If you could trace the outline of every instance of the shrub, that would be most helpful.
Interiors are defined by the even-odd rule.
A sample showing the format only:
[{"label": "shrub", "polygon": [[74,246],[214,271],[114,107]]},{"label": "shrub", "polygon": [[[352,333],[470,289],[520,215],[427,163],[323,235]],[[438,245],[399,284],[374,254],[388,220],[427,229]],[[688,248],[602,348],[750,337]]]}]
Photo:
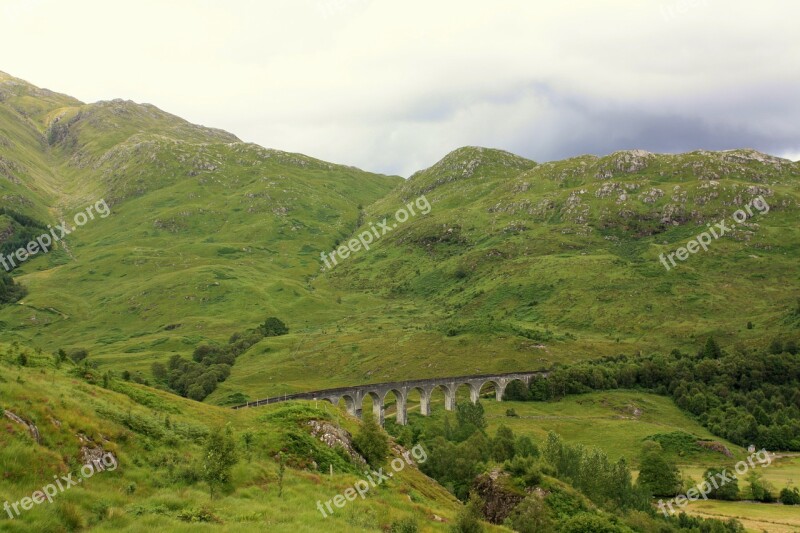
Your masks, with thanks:
[{"label": "shrub", "polygon": [[224,489],[230,484],[231,470],[237,462],[236,444],[229,426],[224,429],[220,428],[215,428],[207,439],[204,450],[203,479],[208,483],[212,500],[216,489]]},{"label": "shrub", "polygon": [[554,531],[553,523],[548,508],[543,499],[536,495],[529,495],[513,509],[510,515],[506,521],[506,525],[521,533],[546,533]]},{"label": "shrub", "polygon": [[624,533],[628,528],[623,529],[613,524],[605,518],[600,516],[588,513],[581,513],[569,519],[561,528],[561,533]]},{"label": "shrub", "polygon": [[416,519],[412,517],[408,517],[403,519],[394,521],[390,526],[390,533],[417,533],[419,529]]},{"label": "shrub", "polygon": [[221,520],[216,516],[207,508],[205,507],[198,509],[192,509],[181,511],[177,517],[182,521],[194,523],[221,523]]},{"label": "shrub", "polygon": [[782,504],[787,505],[800,505],[800,492],[798,488],[790,489],[788,487],[781,490],[779,500]]},{"label": "shrub", "polygon": [[376,467],[383,463],[389,453],[389,448],[388,439],[369,411],[364,414],[363,421],[358,433],[353,439],[353,444],[356,449],[372,467]]},{"label": "shrub", "polygon": [[15,283],[14,279],[6,273],[0,273],[0,305],[8,303],[13,303],[19,300],[26,295],[27,292],[25,288]]},{"label": "shrub", "polygon": [[259,328],[262,334],[266,337],[280,336],[287,334],[289,330],[285,323],[276,317],[269,317]]},{"label": "shrub", "polygon": [[73,349],[68,353],[68,357],[76,364],[82,361],[88,357],[88,351],[85,349]]},{"label": "shrub", "polygon": [[481,509],[483,504],[479,497],[473,493],[470,496],[468,503],[459,514],[455,522],[451,528],[451,533],[480,533],[484,531],[484,528],[480,521],[481,515]]}]

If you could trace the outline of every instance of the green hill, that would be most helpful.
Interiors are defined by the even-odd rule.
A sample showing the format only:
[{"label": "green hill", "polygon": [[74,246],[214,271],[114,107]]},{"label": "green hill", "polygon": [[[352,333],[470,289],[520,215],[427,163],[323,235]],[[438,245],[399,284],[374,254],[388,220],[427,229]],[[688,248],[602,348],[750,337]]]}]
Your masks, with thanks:
[{"label": "green hill", "polygon": [[[223,344],[232,334],[259,325],[266,316],[279,316],[290,326],[289,336],[261,341],[240,357],[229,378],[209,399],[218,403],[236,392],[251,398],[341,384],[451,374],[545,368],[552,364],[610,354],[690,347],[710,333],[723,342],[760,342],[795,330],[787,320],[798,297],[798,164],[749,150],[662,155],[633,151],[539,164],[503,151],[472,147],[461,148],[406,181],[245,143],[225,132],[191,124],[151,105],[119,100],[86,104],[2,74],[0,78],[0,165],[6,254],[48,225],[71,217],[103,199],[112,215],[91,221],[66,237],[66,242],[48,254],[35,256],[12,273],[29,294],[20,302],[0,308],[3,340],[21,340],[46,350],[86,348],[103,367],[149,376],[151,364],[177,354],[188,356],[202,341]],[[372,244],[327,271],[320,258],[424,195],[431,212],[414,214]],[[699,252],[667,271],[659,260],[758,197],[769,206]]]},{"label": "green hill", "polygon": [[[618,354],[693,353],[710,336],[742,357],[795,353],[800,316],[799,164],[750,150],[662,155],[635,150],[540,164],[501,150],[464,146],[406,180],[245,143],[228,132],[193,124],[150,105],[118,100],[87,104],[0,73],[0,253],[18,259],[0,279],[0,404],[8,424],[2,436],[0,499],[17,501],[55,473],[75,472],[87,452],[113,451],[120,462],[120,473],[100,475],[18,521],[0,522],[0,528],[16,531],[203,529],[309,531],[320,530],[316,501],[352,486],[360,474],[357,465],[310,434],[309,421],[355,432],[361,425],[333,406],[297,403],[234,412],[221,406],[272,395],[361,383],[450,375],[531,370]],[[508,422],[518,434],[544,439],[544,429],[558,429],[567,441],[607,445],[610,457],[635,456],[642,441],[654,434],[667,445],[688,445],[692,469],[716,462],[715,452],[693,449],[709,432],[664,397],[617,391],[555,403],[518,405],[522,417]],[[408,469],[394,486],[324,523],[332,531],[387,530],[395,521],[412,515],[433,530],[448,528],[464,510],[448,491],[415,469]],[[633,493],[608,499],[599,486],[581,495],[555,469],[509,465],[550,495],[551,514],[578,526],[614,521],[614,504],[625,508],[619,531],[656,528],[644,502]],[[489,435],[477,430],[460,442],[436,440],[443,413],[416,422],[454,468],[440,466],[443,480],[457,475],[462,494],[480,468],[507,468],[487,454],[505,407],[488,408]],[[214,430],[227,424],[249,458],[234,467],[231,491],[211,501],[201,476],[204,448]],[[744,412],[772,422],[761,404],[786,415],[780,426],[789,428],[800,404],[782,389],[751,390],[751,384],[797,379],[773,369],[768,377],[726,366],[726,374],[751,395],[731,399]],[[67,223],[53,250],[20,259],[16,251]],[[173,377],[191,379],[182,391],[207,403],[192,402],[169,392]],[[715,228],[726,234],[693,251],[686,243]],[[279,496],[280,450],[288,455],[284,494]],[[645,405],[645,418],[627,423],[625,408]],[[670,266],[667,258],[686,245],[693,252]],[[632,488],[626,467],[619,467],[622,491]],[[697,364],[706,379],[717,369],[711,361]],[[789,404],[769,407],[769,392]],[[682,394],[700,402],[701,390]],[[532,429],[536,417],[554,417]]]},{"label": "green hill", "polygon": [[[58,478],[83,479],[78,486],[65,482],[51,499],[17,514],[11,506],[12,520],[4,509],[0,518],[0,532],[73,531],[89,528],[94,531],[263,531],[266,526],[271,531],[376,531],[402,519],[412,518],[431,531],[445,530],[456,514],[460,505],[447,491],[408,464],[383,485],[373,488],[365,499],[359,498],[324,518],[316,502],[329,500],[364,477],[358,466],[350,463],[343,455],[311,435],[308,423],[312,420],[355,433],[359,423],[323,403],[282,404],[265,409],[232,411],[183,399],[170,394],[119,380],[103,381],[100,375],[82,374],[69,364],[54,369],[48,357],[37,356],[28,349],[2,346],[0,358],[0,413],[5,423],[0,438],[0,502],[16,503]],[[238,461],[232,472],[231,488],[211,499],[203,478],[204,443],[211,430],[230,426],[236,443]],[[28,353],[27,367],[14,365],[9,357],[17,353]],[[103,469],[84,470],[87,458],[102,458]],[[278,453],[283,450],[286,466],[281,483]],[[244,446],[244,435],[250,435],[250,446]]]}]

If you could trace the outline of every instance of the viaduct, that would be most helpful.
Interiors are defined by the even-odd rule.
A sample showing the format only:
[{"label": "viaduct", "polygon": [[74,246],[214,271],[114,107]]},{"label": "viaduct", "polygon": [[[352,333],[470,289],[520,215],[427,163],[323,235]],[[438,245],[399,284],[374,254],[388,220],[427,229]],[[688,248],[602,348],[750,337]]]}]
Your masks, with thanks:
[{"label": "viaduct", "polygon": [[350,415],[361,417],[363,403],[367,396],[371,397],[375,419],[383,426],[385,402],[390,392],[394,394],[397,409],[396,422],[402,425],[407,425],[407,401],[409,393],[416,389],[420,393],[420,413],[427,417],[430,413],[431,394],[439,387],[443,390],[445,398],[445,410],[455,409],[456,390],[463,385],[468,386],[472,403],[477,402],[480,392],[484,385],[491,383],[494,387],[496,400],[501,402],[507,385],[513,381],[518,380],[528,385],[534,376],[545,377],[549,374],[545,371],[463,376],[413,380],[362,385],[291,394],[258,400],[234,407],[233,409],[255,407],[292,400],[324,400],[336,405],[343,399]]}]

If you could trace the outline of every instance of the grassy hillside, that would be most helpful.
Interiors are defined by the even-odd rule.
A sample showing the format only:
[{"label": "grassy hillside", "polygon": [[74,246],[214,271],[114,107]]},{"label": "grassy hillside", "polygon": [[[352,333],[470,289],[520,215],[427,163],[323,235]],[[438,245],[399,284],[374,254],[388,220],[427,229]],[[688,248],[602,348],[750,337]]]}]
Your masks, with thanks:
[{"label": "grassy hillside", "polygon": [[[264,339],[239,357],[230,377],[208,400],[222,404],[232,393],[252,398],[346,384],[430,376],[546,368],[554,364],[613,354],[691,347],[710,334],[723,343],[764,343],[773,337],[795,334],[798,323],[792,318],[798,296],[798,164],[748,150],[662,155],[633,151],[540,164],[503,151],[464,147],[405,181],[240,142],[232,134],[192,124],[151,106],[119,100],[85,104],[4,75],[0,80],[0,131],[4,132],[0,155],[23,170],[6,182],[8,207],[45,225],[67,219],[104,198],[112,215],[91,221],[66,237],[66,244],[44,256],[38,255],[13,272],[29,293],[22,301],[0,308],[0,339],[24,341],[45,350],[86,348],[104,368],[150,375],[151,364],[177,354],[187,356],[202,342],[225,344],[230,336],[277,315],[289,325],[289,336]],[[725,220],[758,197],[769,205],[702,250],[667,272],[659,260],[717,222]],[[392,228],[371,245],[326,271],[319,257],[386,219]],[[394,224],[394,213],[424,195],[431,211]],[[26,229],[0,217],[13,238],[24,239]]]},{"label": "grassy hillside", "polygon": [[[47,350],[84,346],[113,368],[149,371],[150,363],[174,352],[190,351],[202,340],[226,341],[232,332],[260,321],[268,314],[301,317],[292,326],[329,321],[336,297],[312,287],[320,249],[328,248],[356,227],[361,206],[371,203],[394,187],[401,178],[376,175],[306,157],[243,143],[231,134],[191,124],[154,107],[120,100],[87,104],[56,96],[7,76],[0,79],[3,96],[0,119],[9,161],[24,159],[11,151],[25,141],[26,154],[42,168],[42,179],[16,175],[20,199],[3,203],[3,207],[33,217],[44,225],[66,220],[102,199],[110,206],[111,215],[77,228],[56,251],[35,257],[13,272],[17,280],[29,289],[28,297],[17,305],[0,309],[4,340],[23,339]],[[29,238],[19,227],[2,240],[15,244]]]},{"label": "grassy hillside", "polygon": [[[72,487],[10,520],[5,510],[0,517],[0,531],[73,531],[87,526],[96,531],[137,531],[157,529],[167,531],[278,531],[375,531],[389,526],[393,521],[413,517],[427,530],[444,530],[461,505],[445,490],[410,465],[394,475],[390,481],[324,519],[315,502],[329,500],[363,477],[358,466],[351,464],[310,434],[308,420],[326,421],[355,434],[360,423],[328,405],[311,402],[279,405],[265,409],[233,411],[193,402],[149,388],[114,380],[104,386],[98,373],[97,386],[74,374],[73,365],[54,368],[49,357],[39,356],[27,348],[0,347],[0,414],[7,411],[38,428],[38,444],[27,427],[4,416],[4,430],[0,435],[0,502],[17,502],[51,482],[54,476],[78,475],[83,464],[83,452],[87,449],[114,453],[118,466],[94,473],[79,485]],[[201,481],[204,439],[214,427],[231,426],[240,460],[233,470],[233,489],[210,500],[207,484]],[[284,451],[288,467],[284,475],[283,493],[279,496],[279,449]],[[27,353],[29,366],[21,367],[14,363],[17,353]],[[242,438],[247,432],[253,436],[249,454]],[[334,465],[333,477],[327,465]]]}]

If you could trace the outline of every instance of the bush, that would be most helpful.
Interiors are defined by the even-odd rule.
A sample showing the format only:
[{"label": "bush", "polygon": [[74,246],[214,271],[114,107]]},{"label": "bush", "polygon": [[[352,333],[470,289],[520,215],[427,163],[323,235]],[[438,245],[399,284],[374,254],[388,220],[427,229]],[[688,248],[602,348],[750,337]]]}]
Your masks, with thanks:
[{"label": "bush", "polygon": [[73,349],[68,353],[68,357],[76,364],[82,361],[88,357],[88,351],[85,349]]},{"label": "bush", "polygon": [[588,513],[581,513],[569,519],[561,528],[561,533],[624,533],[628,528],[623,529],[613,524],[608,520],[600,516]]},{"label": "bush", "polygon": [[408,517],[403,519],[392,522],[390,526],[390,533],[417,533],[419,528],[416,520],[412,517]]},{"label": "bush", "polygon": [[25,288],[15,283],[14,279],[6,273],[2,273],[0,276],[0,305],[8,303],[13,303],[19,300],[26,295],[27,292]]},{"label": "bush", "polygon": [[370,412],[365,412],[362,424],[357,435],[353,439],[353,444],[356,449],[372,467],[377,467],[384,462],[389,453],[389,446],[387,437]]},{"label": "bush", "polygon": [[[720,483],[718,488],[712,488],[708,495],[709,498],[720,500],[733,501],[737,500],[739,496],[738,480],[734,476],[733,472],[728,471],[728,476],[732,479],[725,483]],[[704,478],[708,480],[712,480],[719,474],[723,474],[726,469],[710,468],[704,473]],[[726,477],[723,475],[719,480]],[[712,487],[715,484],[711,483]]]},{"label": "bush", "polygon": [[781,490],[779,498],[780,502],[785,505],[800,505],[800,492],[798,488],[790,489],[788,487]]},{"label": "bush", "polygon": [[529,389],[523,382],[516,380],[509,383],[504,391],[503,398],[504,401],[527,401],[531,400],[531,394]]},{"label": "bush", "polygon": [[259,328],[262,334],[266,337],[280,336],[287,334],[289,330],[285,323],[276,317],[269,317]]},{"label": "bush", "polygon": [[451,528],[451,533],[482,533],[484,528],[480,521],[481,515],[481,509],[483,504],[479,497],[472,493],[467,504],[459,514],[455,522]]},{"label": "bush", "polygon": [[644,447],[640,463],[639,483],[646,487],[654,496],[667,496],[671,497],[677,494],[681,486],[678,469],[664,457],[663,449],[659,443],[652,441],[646,441]]},{"label": "bush", "polygon": [[197,523],[221,523],[221,520],[216,516],[207,508],[205,507],[198,509],[189,509],[180,512],[177,517],[184,522]]},{"label": "bush", "polygon": [[543,499],[536,495],[529,495],[513,509],[510,515],[506,520],[506,525],[516,531],[522,533],[546,533],[554,531],[553,522],[550,516],[549,510]]}]

